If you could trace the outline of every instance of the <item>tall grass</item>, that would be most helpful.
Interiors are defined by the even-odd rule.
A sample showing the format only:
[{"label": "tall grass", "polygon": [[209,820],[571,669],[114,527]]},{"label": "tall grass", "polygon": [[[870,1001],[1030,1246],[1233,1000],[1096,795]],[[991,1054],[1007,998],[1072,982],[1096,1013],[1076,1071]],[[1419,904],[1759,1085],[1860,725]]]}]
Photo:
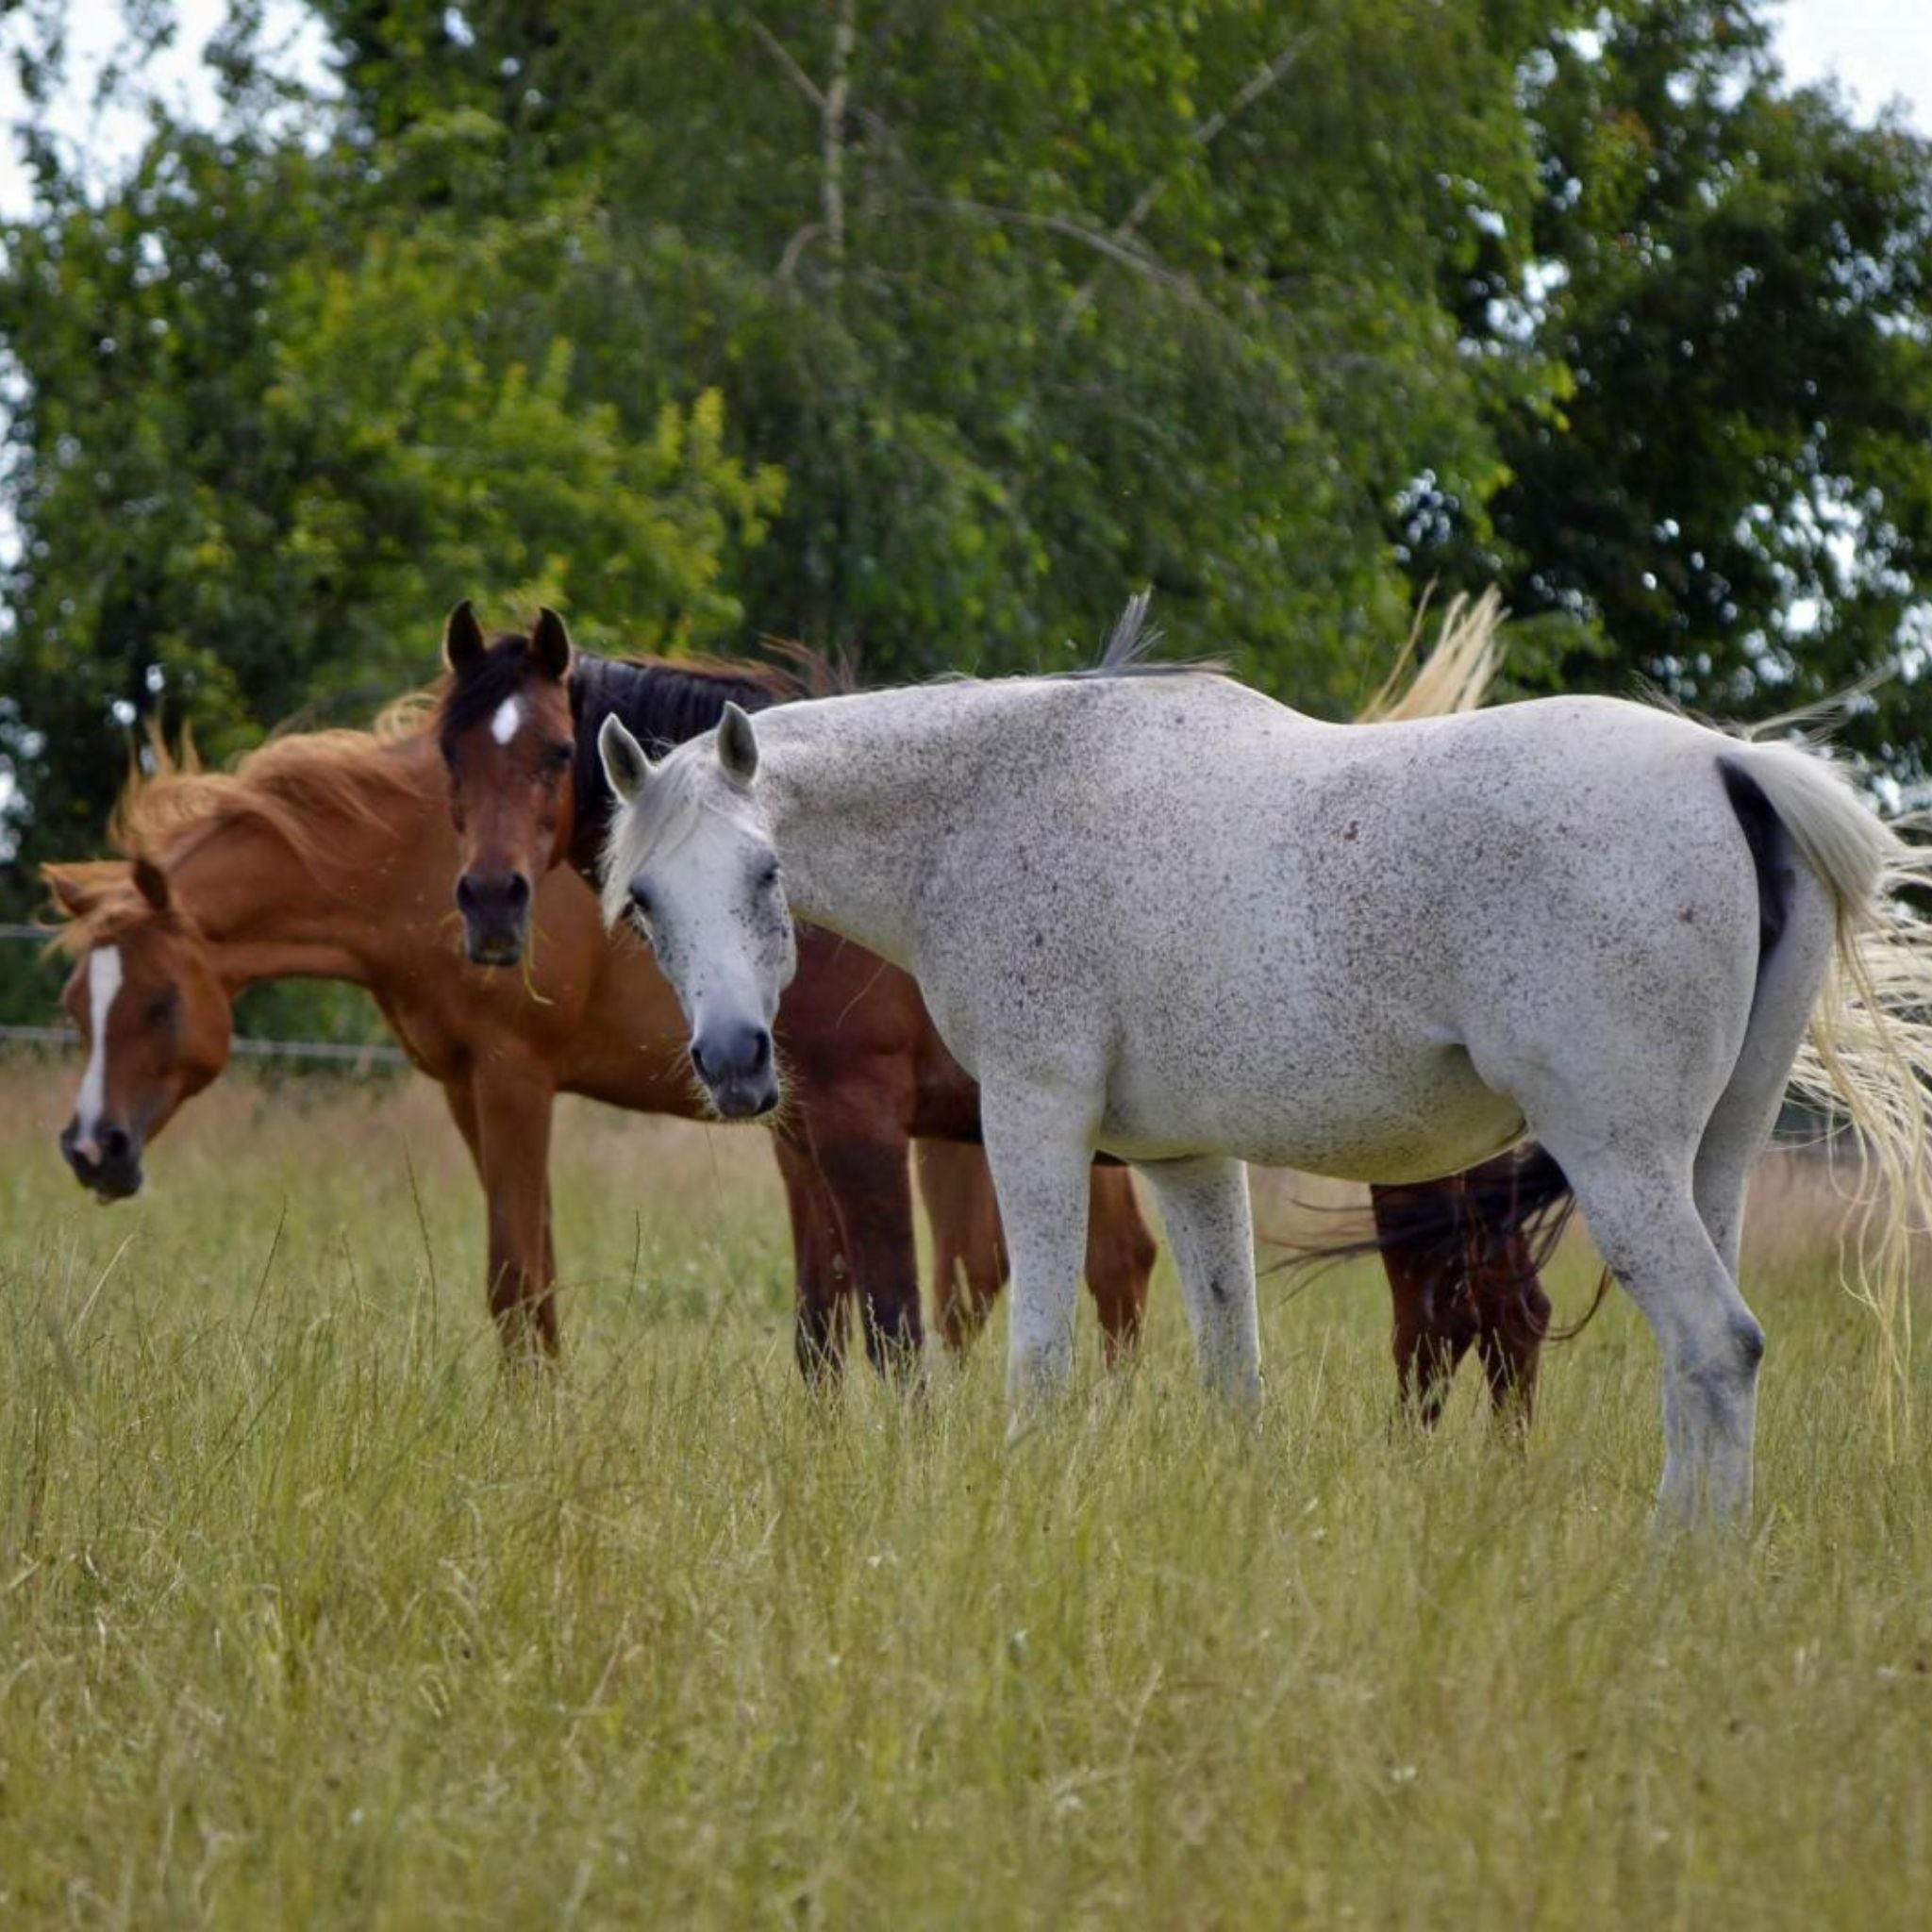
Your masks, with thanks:
[{"label": "tall grass", "polygon": [[[149,1196],[102,1211],[59,1173],[51,1143],[72,1074],[9,1074],[0,1101],[0,1922],[14,1924],[1081,1923],[1918,1924],[1932,1890],[1932,1485],[1920,1462],[1888,1461],[1869,1402],[1870,1323],[1827,1279],[1829,1199],[1782,1168],[1766,1190],[1751,1295],[1770,1329],[1756,1534],[1736,1548],[1660,1548],[1647,1526],[1659,1453],[1655,1351],[1621,1300],[1552,1360],[1527,1454],[1492,1439],[1472,1386],[1432,1441],[1391,1424],[1383,1291],[1366,1271],[1264,1287],[1269,1398],[1257,1429],[1220,1422],[1198,1400],[1172,1282],[1161,1280],[1142,1366],[1108,1383],[1090,1335],[1079,1398],[1013,1450],[1004,1447],[998,1341],[908,1402],[858,1375],[830,1403],[805,1394],[789,1359],[787,1245],[768,1161],[755,1139],[567,1110],[557,1160],[571,1366],[551,1387],[506,1382],[483,1312],[475,1186],[432,1098],[224,1084],[153,1150]],[[1568,1307],[1588,1291],[1582,1253],[1562,1267]]]}]

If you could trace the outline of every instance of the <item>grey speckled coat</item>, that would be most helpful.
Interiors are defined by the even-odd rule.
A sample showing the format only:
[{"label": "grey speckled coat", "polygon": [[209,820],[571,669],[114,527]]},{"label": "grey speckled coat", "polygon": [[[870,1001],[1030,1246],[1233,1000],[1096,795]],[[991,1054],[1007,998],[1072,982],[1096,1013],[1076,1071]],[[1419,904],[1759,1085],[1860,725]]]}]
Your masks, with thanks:
[{"label": "grey speckled coat", "polygon": [[1897,843],[1824,759],[1788,745],[1745,745],[1661,711],[1607,699],[1558,699],[1409,724],[1327,727],[1211,675],[1145,675],[962,683],[804,703],[726,724],[653,766],[619,728],[603,746],[625,809],[612,835],[606,911],[640,918],[726,1092],[735,1056],[751,1065],[789,968],[791,913],[837,929],[914,973],[947,1043],[982,1084],[986,1139],[1014,1263],[1009,1391],[1020,1407],[1068,1374],[1091,1151],[1103,1147],[1139,1165],[1166,1221],[1208,1381],[1241,1400],[1259,1393],[1254,1268],[1243,1159],[1390,1181],[1454,1172],[1533,1131],[1565,1166],[1602,1249],[1654,1325],[1665,1359],[1666,1507],[1732,1514],[1746,1505],[1759,1330],[1736,1285],[1743,1180],[1771,1124],[1839,929],[1868,903]]}]

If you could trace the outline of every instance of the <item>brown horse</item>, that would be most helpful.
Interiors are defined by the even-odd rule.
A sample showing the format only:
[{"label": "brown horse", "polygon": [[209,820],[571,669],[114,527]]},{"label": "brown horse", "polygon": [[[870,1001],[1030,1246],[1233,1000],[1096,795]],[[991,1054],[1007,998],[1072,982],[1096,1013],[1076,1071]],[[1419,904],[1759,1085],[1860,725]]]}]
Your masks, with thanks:
[{"label": "brown horse", "polygon": [[[446,684],[436,719],[463,858],[456,895],[472,960],[502,966],[542,956],[553,941],[531,909],[541,883],[565,864],[594,884],[613,802],[595,749],[601,721],[613,713],[654,753],[715,725],[727,700],[752,710],[805,693],[806,685],[791,670],[759,664],[609,658],[574,651],[561,618],[543,610],[529,633],[486,638],[467,602],[453,611],[445,632]],[[1476,1346],[1499,1408],[1531,1401],[1548,1316],[1530,1229],[1561,1197],[1561,1176],[1545,1158],[1532,1167],[1507,1156],[1474,1174],[1433,1185],[1374,1191],[1378,1247],[1385,1255],[1395,1307],[1393,1346],[1402,1391],[1433,1421],[1460,1356]],[[863,1105],[874,1137],[891,1138],[899,1164],[922,1067],[944,1066],[950,1093],[972,1089],[937,1035],[911,977],[869,954],[803,927],[799,969],[780,1007],[778,1036],[793,1090],[862,1055],[873,1089]],[[978,1325],[1006,1272],[995,1210],[990,1198],[976,1206],[998,1257],[955,1297],[947,1280],[939,1305],[945,1338],[956,1346]],[[902,1228],[847,1228],[848,1239],[891,1280],[911,1280],[909,1245]],[[1467,633],[1444,632],[1476,661],[1471,677],[1486,680],[1494,612],[1484,605]],[[1445,709],[1464,701],[1468,685],[1444,676],[1439,648],[1430,702]],[[814,1139],[822,1166],[837,1156]]]},{"label": "brown horse", "polygon": [[[60,1144],[78,1179],[108,1199],[139,1189],[144,1147],[186,1100],[219,1074],[229,1054],[231,998],[248,983],[289,975],[342,979],[368,989],[414,1063],[438,1081],[478,1171],[489,1207],[489,1296],[507,1346],[556,1348],[555,1260],[546,1177],[553,1096],[570,1091],[632,1109],[694,1117],[703,1110],[683,1061],[681,1015],[643,948],[607,941],[590,892],[569,873],[542,881],[536,901],[545,944],[526,975],[470,969],[456,950],[446,897],[458,867],[439,754],[418,713],[380,733],[329,732],[279,739],[224,776],[170,769],[132,783],[116,814],[116,839],[136,859],[48,868],[47,880],[71,922],[61,942],[77,959],[63,998],[90,1055],[77,1106]],[[910,1244],[910,1214],[903,1141],[896,1174],[851,1162],[820,1168],[810,1136],[836,1139],[808,1105],[773,1138],[792,1218],[804,1360],[809,1368],[835,1353],[847,1277],[843,1226],[872,1215],[896,1216]],[[975,1188],[991,1192],[976,1148],[966,1148],[929,1192],[949,1331],[968,1331],[978,1288],[1001,1266]],[[1124,1174],[1110,1174],[1095,1188],[1092,1286],[1106,1332],[1118,1342],[1138,1324],[1155,1251]],[[973,1118],[974,1094],[956,1074],[957,1091],[936,1079],[912,1124],[953,1131]],[[854,1105],[836,1077],[823,1092],[823,1111],[835,1122]]]}]

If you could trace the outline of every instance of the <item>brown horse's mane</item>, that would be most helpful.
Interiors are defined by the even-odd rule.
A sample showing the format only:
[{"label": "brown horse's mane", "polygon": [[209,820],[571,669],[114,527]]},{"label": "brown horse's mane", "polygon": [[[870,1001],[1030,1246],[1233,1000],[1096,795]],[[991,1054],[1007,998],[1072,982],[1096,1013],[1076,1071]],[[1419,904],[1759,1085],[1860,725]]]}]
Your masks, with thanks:
[{"label": "brown horse's mane", "polygon": [[109,818],[109,841],[124,858],[49,866],[45,876],[80,897],[99,897],[103,903],[63,926],[53,944],[70,953],[98,942],[141,915],[143,904],[129,884],[129,861],[145,854],[164,864],[180,858],[196,835],[245,824],[276,839],[304,869],[318,877],[340,858],[343,824],[391,833],[399,808],[417,809],[436,798],[441,774],[428,762],[398,755],[425,735],[438,692],[412,693],[385,708],[372,730],[333,729],[275,737],[224,772],[206,770],[187,735],[177,752],[152,731],[142,763],[131,772]]}]

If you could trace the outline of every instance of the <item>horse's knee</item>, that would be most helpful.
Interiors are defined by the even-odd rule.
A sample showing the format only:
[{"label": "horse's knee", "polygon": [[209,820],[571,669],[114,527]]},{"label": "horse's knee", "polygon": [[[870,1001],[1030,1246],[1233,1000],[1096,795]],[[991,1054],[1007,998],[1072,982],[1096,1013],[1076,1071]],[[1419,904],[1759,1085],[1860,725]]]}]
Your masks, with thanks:
[{"label": "horse's knee", "polygon": [[1754,1381],[1763,1360],[1767,1344],[1765,1332],[1757,1320],[1745,1309],[1733,1314],[1729,1326],[1731,1345],[1742,1369]]}]

